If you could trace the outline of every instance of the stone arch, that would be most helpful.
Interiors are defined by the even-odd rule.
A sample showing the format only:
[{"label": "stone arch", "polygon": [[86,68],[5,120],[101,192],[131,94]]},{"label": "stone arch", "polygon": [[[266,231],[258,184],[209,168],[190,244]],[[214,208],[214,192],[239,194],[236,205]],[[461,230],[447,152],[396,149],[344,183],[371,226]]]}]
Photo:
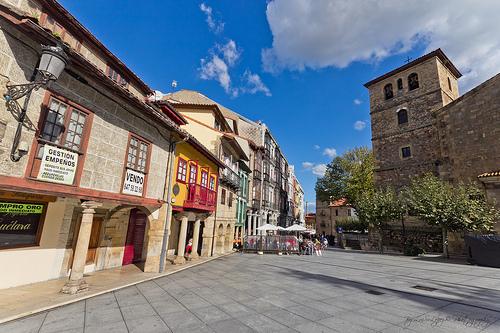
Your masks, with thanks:
[{"label": "stone arch", "polygon": [[103,269],[122,266],[125,249],[126,241],[130,220],[130,214],[132,210],[136,209],[146,216],[146,224],[144,230],[144,236],[141,254],[142,259],[138,266],[143,269],[143,263],[147,261],[150,255],[152,245],[150,241],[152,238],[150,234],[155,221],[152,210],[146,207],[142,206],[118,205],[108,210],[104,220],[103,227],[102,239],[100,247],[102,256],[98,260],[99,268]]}]

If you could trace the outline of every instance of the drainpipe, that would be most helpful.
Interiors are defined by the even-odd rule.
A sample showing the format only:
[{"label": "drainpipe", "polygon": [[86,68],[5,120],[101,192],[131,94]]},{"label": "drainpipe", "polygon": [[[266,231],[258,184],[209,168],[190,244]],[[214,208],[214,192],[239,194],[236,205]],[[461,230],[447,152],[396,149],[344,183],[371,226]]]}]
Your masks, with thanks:
[{"label": "drainpipe", "polygon": [[164,270],[167,253],[167,246],[169,238],[170,226],[172,215],[172,187],[171,185],[173,173],[175,157],[176,146],[178,143],[187,141],[190,137],[188,135],[181,140],[177,141],[172,141],[169,146],[169,154],[167,162],[168,167],[167,176],[167,181],[166,185],[164,189],[164,199],[166,195],[167,210],[165,222],[161,253],[160,258],[160,264],[159,271],[161,274]]}]

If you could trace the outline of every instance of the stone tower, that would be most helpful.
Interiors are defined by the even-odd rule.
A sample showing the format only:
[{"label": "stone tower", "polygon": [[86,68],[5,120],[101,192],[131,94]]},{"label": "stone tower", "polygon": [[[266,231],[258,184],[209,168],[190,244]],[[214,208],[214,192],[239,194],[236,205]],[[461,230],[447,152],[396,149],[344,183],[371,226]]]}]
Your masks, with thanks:
[{"label": "stone tower", "polygon": [[428,172],[438,173],[440,162],[440,148],[434,112],[459,97],[457,79],[462,75],[441,50],[438,49],[366,83],[365,87],[369,89],[372,136],[372,145],[376,163],[375,176],[376,184],[382,186],[390,185],[396,188],[408,184],[411,177]]}]

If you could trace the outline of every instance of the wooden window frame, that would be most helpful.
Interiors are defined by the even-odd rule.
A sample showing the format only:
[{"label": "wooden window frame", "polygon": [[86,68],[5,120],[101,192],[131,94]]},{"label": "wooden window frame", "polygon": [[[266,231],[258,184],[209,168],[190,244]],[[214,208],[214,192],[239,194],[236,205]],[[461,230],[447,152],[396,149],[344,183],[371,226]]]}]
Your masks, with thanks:
[{"label": "wooden window frame", "polygon": [[[181,183],[186,184],[188,179],[188,161],[185,159],[181,157],[178,157],[178,159],[176,171],[176,180]],[[185,176],[184,174],[185,179],[179,178],[179,174],[180,175],[182,176],[182,172],[181,174],[179,173],[181,164],[181,162],[184,164],[185,168]]]},{"label": "wooden window frame", "polygon": [[[197,184],[198,178],[198,173],[199,167],[197,162],[195,161],[190,161],[188,162],[189,168],[187,180],[187,183],[190,184]],[[191,181],[191,170],[194,169],[196,170],[195,174],[195,178],[194,181]]]},{"label": "wooden window frame", "polygon": [[233,194],[230,190],[228,196],[228,207],[232,207],[234,205],[232,204],[233,198]]},{"label": "wooden window frame", "polygon": [[[207,188],[209,188],[209,177],[210,175],[209,168],[205,167],[201,167],[200,172],[200,186]],[[206,173],[207,177],[207,182],[205,187],[203,184],[203,174]]]},{"label": "wooden window frame", "polygon": [[0,199],[0,201],[6,201],[14,203],[31,204],[43,204],[43,210],[41,216],[34,243],[26,244],[20,244],[9,246],[0,246],[0,251],[3,250],[22,248],[33,247],[39,247],[40,245],[41,238],[46,217],[47,209],[50,202],[26,200],[18,200]]},{"label": "wooden window frame", "polygon": [[[40,168],[41,160],[37,158],[39,146],[43,144],[47,144],[79,154],[78,155],[78,164],[73,183],[72,185],[60,184],[60,185],[76,187],[79,186],[84,164],[93,121],[94,113],[90,110],[72,101],[67,98],[52,91],[47,90],[43,100],[36,132],[31,147],[29,157],[28,164],[25,170],[25,178],[38,181],[37,176]],[[42,139],[41,136],[48,113],[50,102],[52,98],[54,98],[66,104],[71,108],[75,108],[85,113],[87,117],[82,133],[82,139],[79,151]],[[65,125],[68,122],[70,117],[65,117]]]},{"label": "wooden window frame", "polygon": [[[148,180],[149,173],[150,163],[152,152],[152,143],[148,140],[143,137],[131,132],[129,132],[127,144],[124,159],[122,180],[121,184],[120,193],[124,195],[138,197],[130,194],[123,193],[123,187],[125,182],[125,178],[127,169],[137,172],[145,174],[143,188],[141,197],[146,197]],[[130,144],[132,138],[134,138],[140,142],[142,141],[148,145],[148,147],[145,165],[145,172],[134,168],[128,167],[128,156]]]},{"label": "wooden window frame", "polygon": [[[217,175],[213,173],[210,173],[209,175],[209,179],[208,188],[214,191],[217,191]],[[214,189],[210,188],[211,183],[209,182],[213,179],[214,181]]]}]

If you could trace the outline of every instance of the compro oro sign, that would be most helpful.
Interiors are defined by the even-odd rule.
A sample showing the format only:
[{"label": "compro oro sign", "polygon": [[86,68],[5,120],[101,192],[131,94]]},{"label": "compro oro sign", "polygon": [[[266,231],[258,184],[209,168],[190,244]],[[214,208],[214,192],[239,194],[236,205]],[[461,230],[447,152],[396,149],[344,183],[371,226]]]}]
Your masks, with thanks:
[{"label": "compro oro sign", "polygon": [[20,246],[27,246],[36,245],[37,239],[45,208],[45,203],[21,203],[0,201],[0,248]]},{"label": "compro oro sign", "polygon": [[145,181],[145,174],[140,172],[135,171],[131,169],[127,169],[126,172],[123,187],[122,193],[132,195],[139,196],[143,196],[143,189]]},{"label": "compro oro sign", "polygon": [[49,182],[71,185],[73,184],[78,162],[78,154],[70,151],[52,146],[46,144],[43,149],[43,153],[40,168],[37,179]]}]

